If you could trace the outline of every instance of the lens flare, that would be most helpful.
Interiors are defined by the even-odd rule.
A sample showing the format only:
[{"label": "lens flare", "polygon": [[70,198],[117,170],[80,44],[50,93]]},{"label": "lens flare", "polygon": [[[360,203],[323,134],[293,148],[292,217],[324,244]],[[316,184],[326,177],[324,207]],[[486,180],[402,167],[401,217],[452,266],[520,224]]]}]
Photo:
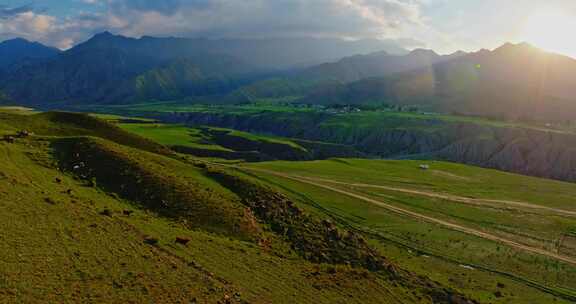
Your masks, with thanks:
[{"label": "lens flare", "polygon": [[576,16],[572,15],[567,12],[559,11],[543,11],[536,12],[527,18],[521,36],[522,39],[538,47],[549,51],[556,52],[576,57],[576,40],[566,35],[576,29]]}]

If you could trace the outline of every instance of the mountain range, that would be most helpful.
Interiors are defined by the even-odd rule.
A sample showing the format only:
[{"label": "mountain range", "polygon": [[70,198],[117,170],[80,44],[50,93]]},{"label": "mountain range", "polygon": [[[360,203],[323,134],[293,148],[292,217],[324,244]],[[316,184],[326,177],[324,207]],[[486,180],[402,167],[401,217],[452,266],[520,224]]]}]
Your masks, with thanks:
[{"label": "mountain range", "polygon": [[[0,53],[13,55],[3,57],[4,70],[0,75],[0,88],[4,100],[8,98],[20,104],[49,106],[95,104],[116,104],[165,100],[184,100],[200,97],[211,102],[249,102],[263,98],[294,98],[301,103],[324,104],[389,104],[413,106],[430,111],[474,115],[513,120],[563,121],[571,120],[576,109],[576,60],[562,55],[545,52],[528,44],[506,44],[494,50],[482,50],[471,53],[457,52],[450,55],[440,55],[430,50],[418,49],[408,53],[386,42],[364,41],[355,42],[321,39],[222,40],[144,37],[135,39],[104,32],[73,48],[63,52],[19,39],[0,44]],[[339,55],[342,59],[329,61]]]},{"label": "mountain range", "polygon": [[528,44],[512,44],[508,43],[492,51],[487,50],[466,54],[460,53],[444,60],[438,55],[429,55],[436,61],[425,67],[378,77],[369,77],[355,81],[332,83],[316,87],[301,100],[308,103],[337,104],[377,104],[382,103],[419,106],[434,111],[472,115],[477,115],[507,120],[540,121],[565,121],[573,119],[576,108],[576,60],[565,56],[545,52]]},{"label": "mountain range", "polygon": [[[253,99],[271,97],[278,97],[283,95],[304,95],[313,94],[317,91],[323,92],[327,88],[338,87],[350,83],[367,79],[390,76],[396,74],[427,68],[437,63],[451,60],[464,55],[464,52],[459,52],[449,55],[440,55],[431,50],[417,49],[403,55],[396,55],[383,51],[362,55],[355,55],[333,62],[325,63],[300,70],[289,75],[263,80],[241,88],[236,92],[236,96],[244,97],[248,96]],[[332,102],[328,96],[322,96],[323,100],[303,100],[321,104],[340,103],[354,104],[354,101],[339,100]]]},{"label": "mountain range", "polygon": [[[122,103],[136,100],[177,99],[191,96],[222,95],[252,81],[266,77],[272,72],[316,64],[344,56],[386,49],[392,52],[402,53],[406,51],[386,41],[349,41],[328,39],[223,40],[143,37],[139,39],[123,37],[104,32],[77,46],[41,62],[20,62],[15,57],[12,63],[19,67],[2,74],[0,87],[15,101],[28,104],[75,103]],[[27,46],[32,50],[36,44]]]}]

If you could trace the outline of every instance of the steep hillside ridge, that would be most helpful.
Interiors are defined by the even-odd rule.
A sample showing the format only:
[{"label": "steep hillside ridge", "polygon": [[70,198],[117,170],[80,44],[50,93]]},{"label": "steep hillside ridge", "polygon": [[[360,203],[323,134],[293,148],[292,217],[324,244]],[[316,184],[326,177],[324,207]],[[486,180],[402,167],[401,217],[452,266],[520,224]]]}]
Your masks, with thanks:
[{"label": "steep hillside ridge", "polygon": [[243,203],[249,206],[258,218],[269,224],[274,232],[284,236],[292,243],[292,247],[305,257],[313,262],[348,265],[366,268],[373,271],[386,270],[392,274],[396,272],[393,266],[374,250],[368,246],[363,238],[353,232],[343,233],[335,225],[328,221],[321,222],[298,208],[294,202],[266,187],[252,183],[244,178],[221,171],[211,170],[209,174],[243,199]]},{"label": "steep hillside ridge", "polygon": [[273,160],[303,160],[324,159],[334,157],[361,157],[362,153],[350,146],[272,136],[258,135],[229,129],[200,126],[192,128],[176,124],[124,122],[117,124],[123,129],[141,136],[157,141],[178,152],[195,156],[227,159],[232,160],[243,160],[251,162]]},{"label": "steep hillside ridge", "polygon": [[[223,282],[219,276],[210,275],[206,269],[198,265],[190,264],[191,260],[177,255],[178,251],[165,249],[172,247],[174,235],[192,237],[195,243],[202,240],[202,234],[191,235],[156,218],[148,215],[143,211],[108,195],[94,187],[86,187],[58,169],[50,155],[51,151],[48,141],[27,138],[10,144],[0,141],[0,175],[1,217],[3,234],[0,249],[3,257],[0,262],[0,303],[27,303],[136,302],[182,303],[193,300],[214,303],[223,299],[225,295],[234,295],[240,288]],[[151,236],[159,239],[158,246],[151,246],[143,241]]]},{"label": "steep hillside ridge", "polygon": [[[297,119],[271,112],[263,112],[256,115],[251,115],[216,113],[188,113],[187,115],[165,116],[164,119],[183,123],[209,125],[246,131],[269,133],[286,137],[329,142],[351,146],[368,155],[389,158],[434,158],[499,169],[523,174],[569,181],[576,181],[576,160],[573,152],[576,146],[576,135],[557,131],[474,123],[456,122],[424,117],[416,118],[383,118],[376,120],[364,118],[363,114],[345,116],[335,116],[320,114],[301,115]],[[352,123],[358,119],[358,124]]]},{"label": "steep hillside ridge", "polygon": [[205,230],[247,238],[252,238],[251,233],[258,233],[258,228],[251,219],[251,214],[225,196],[219,195],[216,191],[197,181],[202,179],[200,175],[184,178],[175,173],[188,170],[177,161],[150,154],[149,155],[100,140],[88,138],[71,138],[55,142],[55,147],[63,167],[70,172],[87,181],[98,185],[107,191],[115,193],[126,199],[137,202],[161,215],[178,219],[186,226],[192,228],[201,228]]},{"label": "steep hillside ridge", "polygon": [[15,132],[25,130],[38,135],[51,136],[76,136],[83,135],[99,137],[124,145],[155,153],[166,155],[173,154],[169,149],[157,143],[140,136],[125,131],[120,128],[101,119],[86,114],[66,112],[46,112],[32,115],[22,115],[6,113],[0,113],[0,125],[3,129]]}]

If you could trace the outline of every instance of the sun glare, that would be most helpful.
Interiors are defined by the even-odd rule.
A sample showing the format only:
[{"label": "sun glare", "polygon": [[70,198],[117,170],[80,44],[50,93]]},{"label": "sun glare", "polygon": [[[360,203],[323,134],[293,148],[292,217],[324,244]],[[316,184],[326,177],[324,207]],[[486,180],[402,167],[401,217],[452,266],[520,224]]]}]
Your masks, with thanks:
[{"label": "sun glare", "polygon": [[571,56],[576,57],[576,40],[570,34],[576,27],[576,16],[570,14],[566,12],[558,11],[544,11],[537,12],[527,18],[521,37],[525,41],[545,50],[556,52]]}]

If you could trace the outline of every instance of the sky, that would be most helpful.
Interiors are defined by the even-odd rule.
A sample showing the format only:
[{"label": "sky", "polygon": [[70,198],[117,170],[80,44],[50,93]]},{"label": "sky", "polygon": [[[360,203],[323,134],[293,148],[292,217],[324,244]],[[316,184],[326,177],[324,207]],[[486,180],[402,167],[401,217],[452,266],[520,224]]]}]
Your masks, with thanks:
[{"label": "sky", "polygon": [[0,0],[0,40],[21,37],[63,49],[67,49],[99,32],[107,30],[113,33],[134,37],[147,36],[161,36],[231,38],[306,37],[335,37],[347,39],[390,39],[407,48],[429,48],[441,53],[450,53],[458,50],[471,51],[483,48],[492,49],[506,42],[529,42],[550,50],[576,56],[576,43],[571,33],[576,25],[576,0],[322,0]]}]

